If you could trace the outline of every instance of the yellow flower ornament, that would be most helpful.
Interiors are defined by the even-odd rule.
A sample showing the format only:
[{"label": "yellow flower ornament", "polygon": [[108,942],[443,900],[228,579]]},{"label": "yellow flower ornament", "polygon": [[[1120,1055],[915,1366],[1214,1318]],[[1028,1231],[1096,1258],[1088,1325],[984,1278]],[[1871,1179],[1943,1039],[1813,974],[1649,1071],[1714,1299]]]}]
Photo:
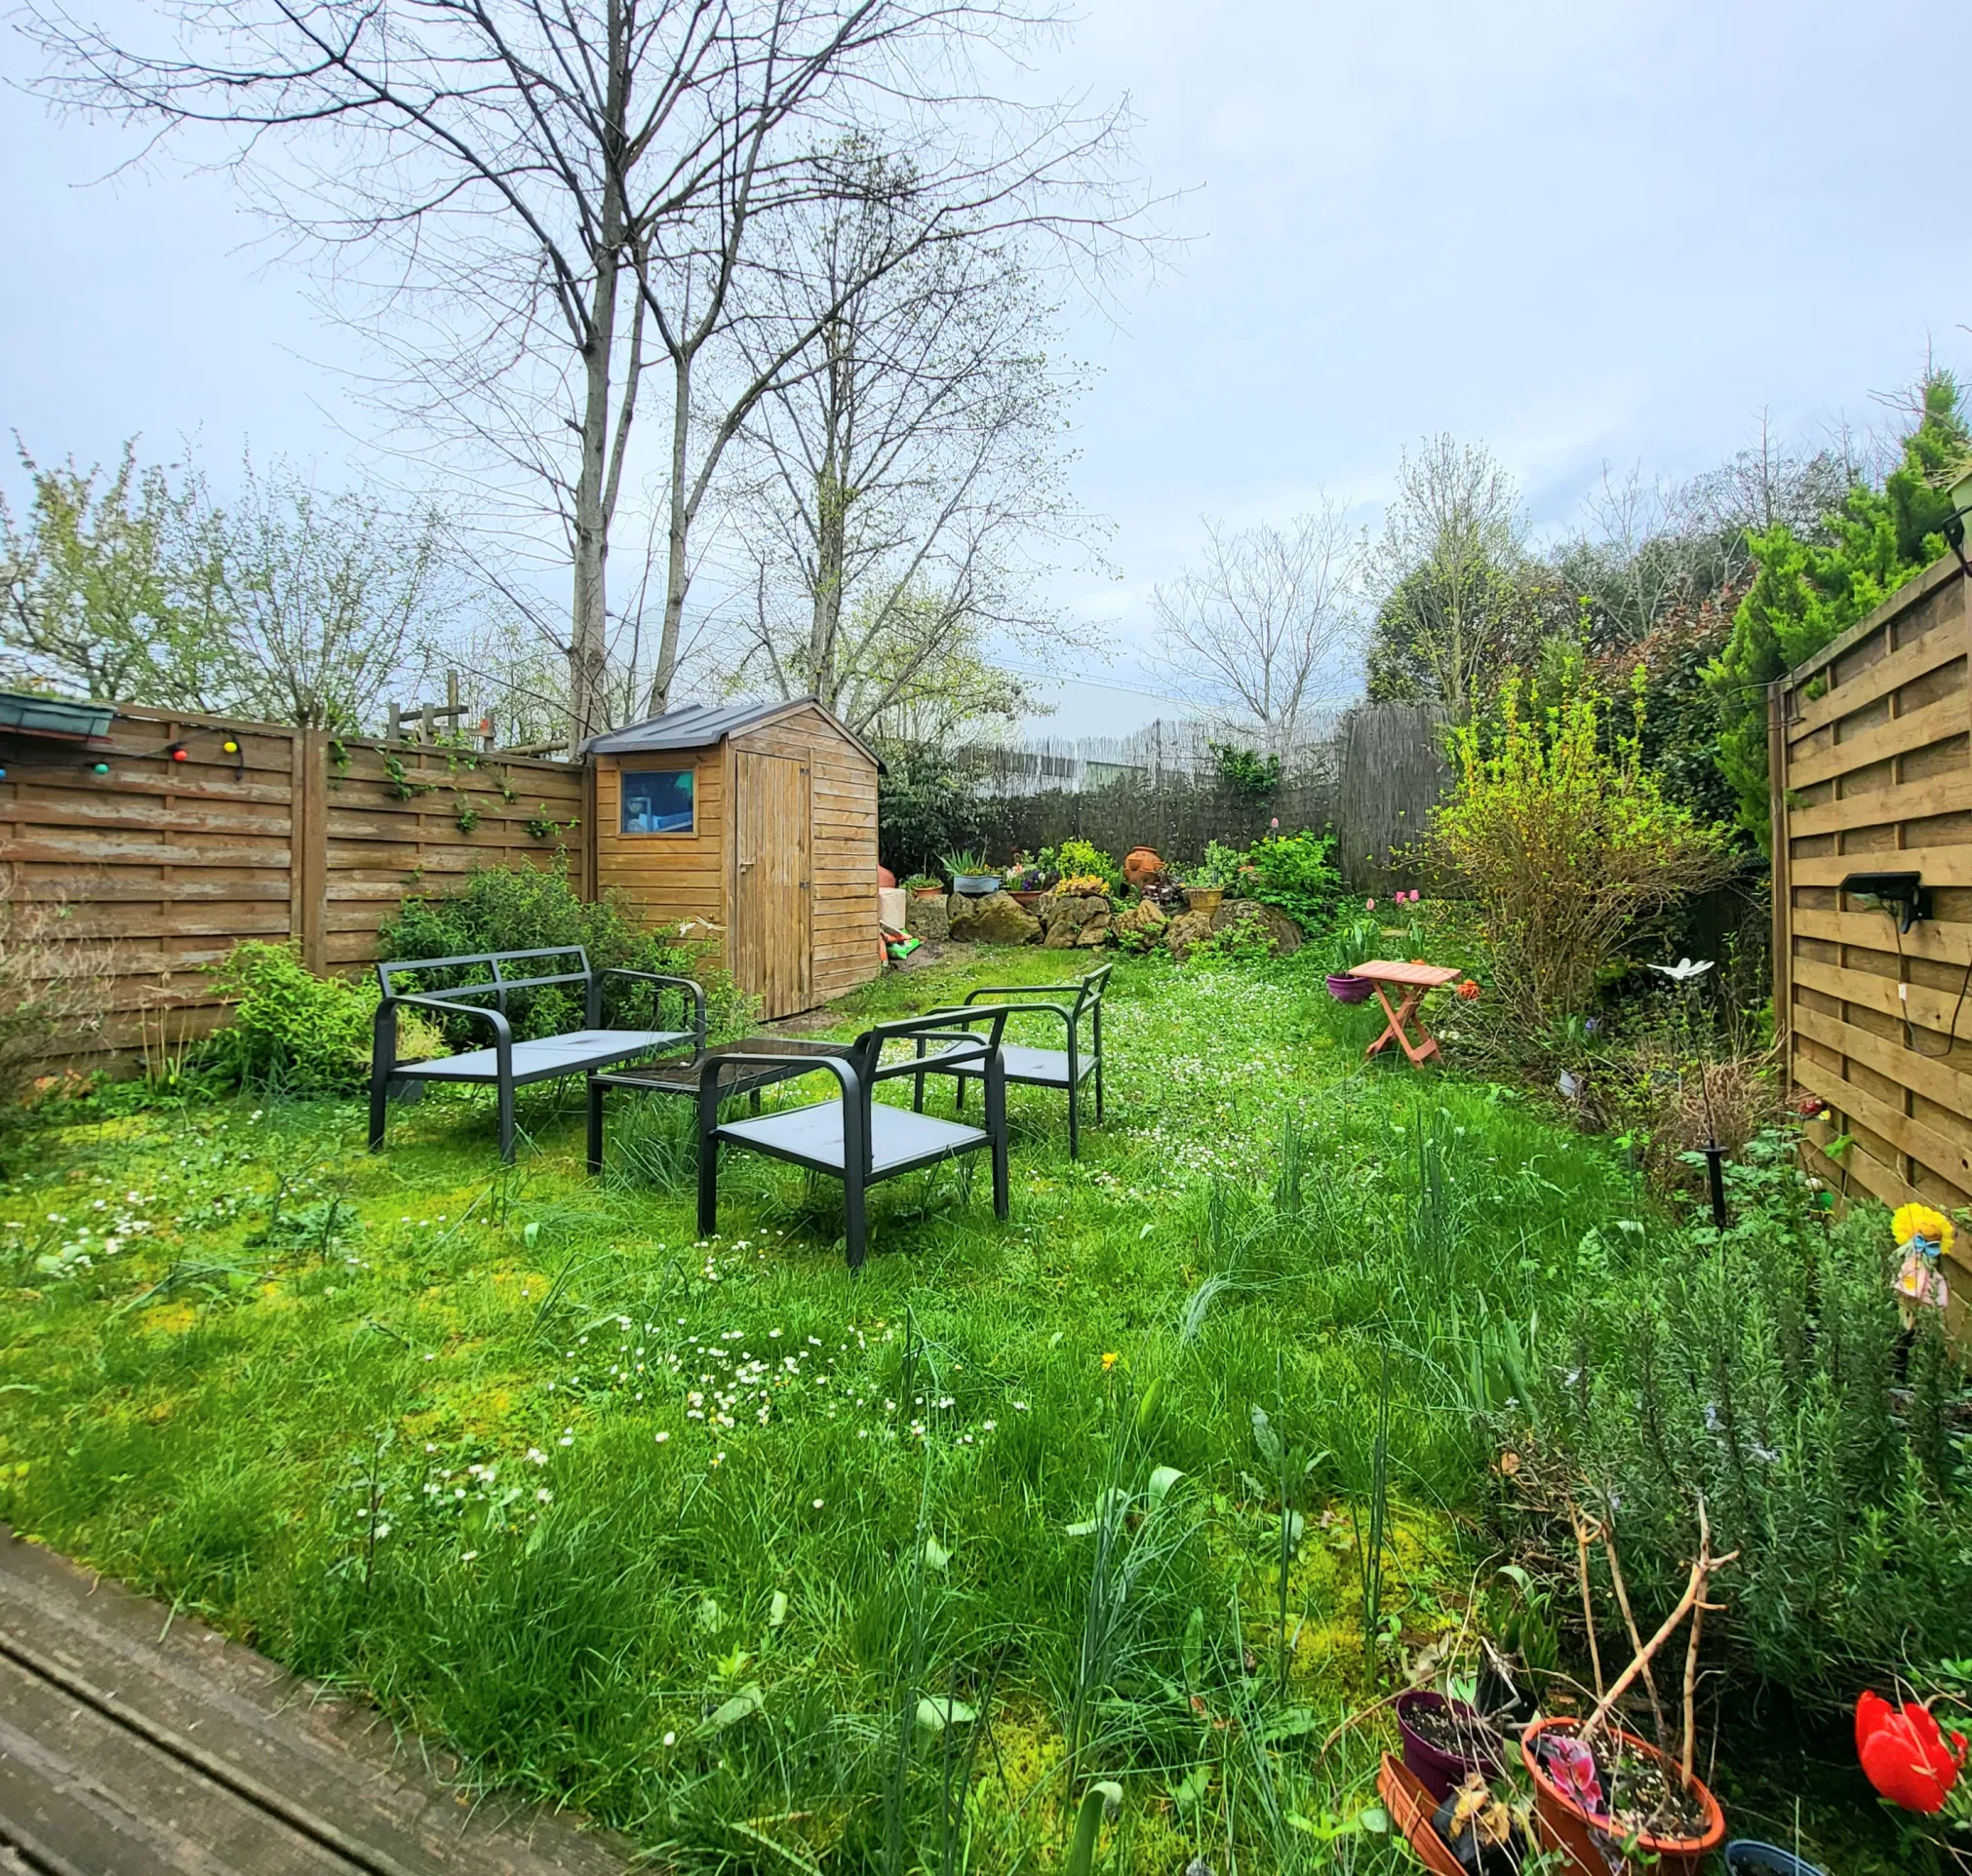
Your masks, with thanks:
[{"label": "yellow flower ornament", "polygon": [[1949,1301],[1949,1285],[1941,1267],[1941,1257],[1951,1249],[1954,1229],[1949,1217],[1931,1207],[1912,1202],[1898,1208],[1893,1217],[1893,1235],[1905,1255],[1891,1285],[1906,1328],[1913,1326],[1918,1306],[1943,1309]]}]

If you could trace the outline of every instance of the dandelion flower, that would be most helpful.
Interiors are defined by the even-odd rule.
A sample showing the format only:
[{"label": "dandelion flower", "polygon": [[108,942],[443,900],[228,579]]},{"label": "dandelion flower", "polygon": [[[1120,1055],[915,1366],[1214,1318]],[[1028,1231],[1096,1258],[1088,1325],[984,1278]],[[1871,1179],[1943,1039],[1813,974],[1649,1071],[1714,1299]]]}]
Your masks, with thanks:
[{"label": "dandelion flower", "polygon": [[1101,1357],[1101,1366],[1104,1372],[1112,1371],[1119,1359],[1119,1354],[1115,1351],[1105,1351]]}]

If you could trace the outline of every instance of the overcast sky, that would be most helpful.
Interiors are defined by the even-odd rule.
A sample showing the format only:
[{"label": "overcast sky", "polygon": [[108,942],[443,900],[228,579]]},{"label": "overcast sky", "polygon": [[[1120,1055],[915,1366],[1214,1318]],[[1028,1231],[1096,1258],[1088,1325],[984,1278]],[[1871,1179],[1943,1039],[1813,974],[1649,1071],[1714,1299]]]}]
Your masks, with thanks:
[{"label": "overcast sky", "polygon": [[[1037,89],[1129,93],[1140,117],[1139,153],[1159,188],[1190,190],[1170,219],[1192,241],[1170,276],[1128,296],[1120,327],[1084,318],[1074,343],[1100,374],[1079,413],[1077,488],[1085,506],[1113,520],[1114,581],[1063,576],[1064,603],[1115,628],[1110,684],[1141,684],[1146,593],[1196,547],[1200,517],[1286,518],[1322,487],[1375,514],[1402,449],[1436,429],[1488,443],[1518,478],[1537,526],[1564,528],[1606,460],[1675,477],[1702,471],[1756,439],[1763,410],[1785,436],[1884,418],[1872,397],[1907,385],[1933,347],[1943,363],[1972,360],[1964,142],[1948,88],[1965,51],[1964,14],[1942,4],[1498,4],[1482,7],[1091,0],[1078,32],[1036,76]],[[0,171],[8,179],[0,308],[0,416],[39,455],[109,456],[133,431],[163,454],[191,434],[216,469],[242,447],[312,460],[325,483],[347,473],[341,383],[323,362],[354,362],[350,339],[317,325],[297,280],[244,246],[254,236],[222,179],[176,174],[83,189],[118,153],[105,132],[49,121],[37,102],[0,93]],[[1160,710],[1141,691],[1075,686],[1055,733],[1116,733]],[[0,56],[16,80],[31,75],[25,47],[12,40]]]}]

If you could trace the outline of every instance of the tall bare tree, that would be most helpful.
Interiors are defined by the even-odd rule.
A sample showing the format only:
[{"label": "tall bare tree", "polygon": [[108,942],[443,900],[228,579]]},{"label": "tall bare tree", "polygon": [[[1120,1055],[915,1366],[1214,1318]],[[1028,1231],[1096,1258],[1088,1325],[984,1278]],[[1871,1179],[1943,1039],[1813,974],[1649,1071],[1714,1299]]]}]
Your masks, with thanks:
[{"label": "tall bare tree", "polygon": [[872,149],[857,154],[862,184],[789,233],[796,249],[767,280],[749,335],[756,350],[776,346],[788,331],[813,331],[812,369],[779,383],[755,408],[739,441],[750,473],[741,496],[742,535],[752,548],[753,609],[743,631],[741,672],[763,667],[782,694],[812,693],[862,732],[880,723],[941,720],[961,698],[989,715],[1019,707],[1019,686],[989,676],[996,642],[1038,647],[1055,622],[1035,598],[1036,554],[1088,533],[1065,488],[1064,409],[1077,383],[1049,355],[1053,309],[1013,241],[937,242],[884,272],[870,258],[890,245],[898,192],[893,159]]},{"label": "tall bare tree", "polygon": [[1395,496],[1386,510],[1384,532],[1370,560],[1371,577],[1380,599],[1376,645],[1370,660],[1370,695],[1427,697],[1465,715],[1476,705],[1501,662],[1511,660],[1520,628],[1534,612],[1526,580],[1528,524],[1515,483],[1484,446],[1464,445],[1441,433],[1402,458]]},{"label": "tall bare tree", "polygon": [[1266,524],[1232,534],[1208,521],[1202,562],[1152,592],[1151,606],[1160,628],[1159,661],[1197,699],[1217,711],[1230,726],[1255,736],[1269,753],[1290,753],[1305,709],[1321,697],[1323,686],[1344,683],[1361,633],[1357,591],[1361,550],[1341,503],[1323,495],[1318,507],[1282,527]]},{"label": "tall bare tree", "polygon": [[[61,103],[163,133],[203,125],[227,139],[232,165],[274,224],[326,262],[334,302],[391,346],[392,369],[373,388],[393,408],[415,415],[442,455],[465,442],[497,493],[532,485],[564,528],[572,570],[569,707],[577,737],[603,723],[609,633],[607,562],[652,341],[671,362],[666,605],[651,702],[662,708],[671,683],[690,565],[689,533],[729,440],[754,402],[806,349],[798,333],[765,375],[741,373],[709,408],[705,362],[731,331],[731,291],[760,226],[832,186],[825,151],[866,116],[896,124],[943,156],[921,169],[940,197],[893,253],[1027,215],[1110,179],[1120,114],[1083,122],[1068,105],[1023,110],[987,96],[971,55],[1055,23],[1051,0],[180,0],[174,44],[138,49],[50,5],[30,6],[27,27],[51,59],[50,92]],[[1102,216],[1064,206],[1056,225],[1093,251]]]}]

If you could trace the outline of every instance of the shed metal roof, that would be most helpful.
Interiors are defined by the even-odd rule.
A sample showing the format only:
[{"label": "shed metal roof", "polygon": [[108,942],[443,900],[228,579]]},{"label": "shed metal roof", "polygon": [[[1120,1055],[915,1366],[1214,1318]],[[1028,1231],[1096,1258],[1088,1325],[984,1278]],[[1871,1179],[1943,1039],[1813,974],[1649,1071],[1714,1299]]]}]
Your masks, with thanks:
[{"label": "shed metal roof", "polygon": [[39,693],[9,692],[0,692],[0,728],[27,735],[98,744],[106,736],[115,714],[113,706],[98,703],[85,703]]},{"label": "shed metal roof", "polygon": [[805,706],[816,708],[884,771],[882,760],[812,696],[798,698],[711,705],[691,705],[590,738],[581,746],[581,754],[644,754],[703,748]]}]

